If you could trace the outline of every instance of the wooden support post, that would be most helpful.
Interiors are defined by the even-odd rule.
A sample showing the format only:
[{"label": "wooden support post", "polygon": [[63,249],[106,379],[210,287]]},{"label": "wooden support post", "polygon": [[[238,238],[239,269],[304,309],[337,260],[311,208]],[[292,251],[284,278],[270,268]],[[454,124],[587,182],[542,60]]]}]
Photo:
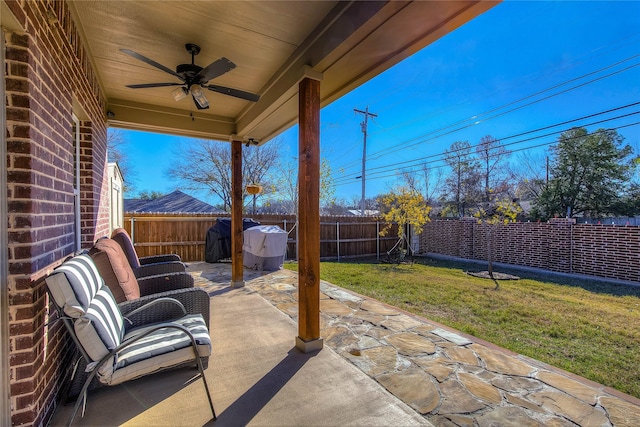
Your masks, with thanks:
[{"label": "wooden support post", "polygon": [[231,231],[232,276],[230,286],[234,288],[244,287],[243,272],[243,216],[242,218],[243,205],[242,192],[243,194],[242,161],[242,141],[232,138],[231,145],[232,179],[232,200]]},{"label": "wooden support post", "polygon": [[298,262],[299,272],[298,285],[299,291],[299,323],[298,328],[299,334],[296,340],[296,345],[302,352],[309,352],[321,349],[324,345],[320,335],[320,312],[319,308],[320,290],[320,217],[319,213],[320,175],[320,140],[319,136],[320,106],[320,81],[308,78],[304,78],[299,84],[299,195],[298,206],[299,240]]}]

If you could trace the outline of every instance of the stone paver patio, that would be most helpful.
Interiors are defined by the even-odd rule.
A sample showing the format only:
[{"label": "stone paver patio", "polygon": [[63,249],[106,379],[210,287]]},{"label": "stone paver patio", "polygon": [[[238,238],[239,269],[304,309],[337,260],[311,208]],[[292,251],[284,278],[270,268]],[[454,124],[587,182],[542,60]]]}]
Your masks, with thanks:
[{"label": "stone paver patio", "polygon": [[[321,334],[326,345],[358,367],[436,426],[640,426],[640,400],[526,357],[518,355],[374,300],[351,293],[326,282],[321,282]],[[260,272],[245,269],[245,285],[297,321],[297,273],[292,271]],[[191,263],[189,270],[196,278],[197,285],[206,288],[212,297],[230,283],[230,264]]]}]

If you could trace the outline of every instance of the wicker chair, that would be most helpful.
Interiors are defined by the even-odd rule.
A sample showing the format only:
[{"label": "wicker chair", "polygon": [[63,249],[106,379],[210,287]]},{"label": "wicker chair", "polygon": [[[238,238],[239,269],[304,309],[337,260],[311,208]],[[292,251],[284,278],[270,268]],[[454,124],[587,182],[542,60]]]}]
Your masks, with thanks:
[{"label": "wicker chair", "polygon": [[97,267],[100,274],[115,297],[118,303],[139,298],[139,297],[183,288],[194,288],[194,278],[187,272],[164,271],[153,275],[143,274],[137,274],[131,266],[122,248],[114,239],[102,238],[96,242],[89,252]]},{"label": "wicker chair", "polygon": [[[202,359],[208,359],[211,353],[211,340],[206,322],[201,314],[188,314],[188,310],[175,298],[157,298],[144,304],[136,303],[137,307],[118,305],[109,289],[105,284],[90,256],[82,254],[67,261],[46,278],[46,283],[59,317],[64,323],[85,361],[87,375],[69,420],[71,424],[82,402],[86,402],[87,392],[95,378],[103,385],[115,385],[160,371],[186,365],[195,365],[198,369],[205,388],[214,421],[216,416],[204,372]],[[185,292],[206,292],[194,289],[180,291]]]},{"label": "wicker chair", "polygon": [[[146,271],[153,269],[160,269],[175,268],[175,271],[186,271],[186,265],[181,262],[181,258],[176,254],[168,254],[142,257],[138,257],[131,239],[125,228],[117,228],[112,233],[111,238],[119,244],[123,250],[128,261],[135,273],[139,269]],[[167,271],[161,271],[153,274],[163,274]]]},{"label": "wicker chair", "polygon": [[[202,314],[208,329],[210,318],[210,298],[206,291],[194,287],[193,277],[187,273],[171,273],[162,275],[136,278],[120,246],[111,239],[104,238],[98,240],[89,253],[102,279],[109,288],[120,308],[121,312],[126,314],[155,300],[165,297],[176,299],[184,306],[188,314]],[[77,354],[74,363],[75,367],[66,394],[66,402],[76,399],[79,394],[88,375],[86,371],[86,360],[81,354]],[[160,322],[166,318],[164,311],[169,312],[176,309],[170,304],[159,304],[155,310],[145,312],[145,322]],[[100,382],[94,379],[90,385],[89,390],[101,387]],[[208,366],[208,358],[203,358],[202,362],[205,370]]]}]

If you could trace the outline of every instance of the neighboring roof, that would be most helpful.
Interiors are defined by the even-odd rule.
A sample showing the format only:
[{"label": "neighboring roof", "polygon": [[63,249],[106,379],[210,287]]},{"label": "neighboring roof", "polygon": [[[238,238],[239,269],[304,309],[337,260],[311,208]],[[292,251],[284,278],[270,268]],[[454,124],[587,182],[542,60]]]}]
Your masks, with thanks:
[{"label": "neighboring roof", "polygon": [[[352,216],[361,216],[361,210],[359,209],[351,209],[347,211],[347,215]],[[377,216],[380,214],[379,210],[371,210],[365,209],[364,214],[365,212],[365,216]]]},{"label": "neighboring roof", "polygon": [[222,211],[200,200],[178,190],[153,200],[133,199],[124,199],[124,211],[130,213],[222,213]]}]

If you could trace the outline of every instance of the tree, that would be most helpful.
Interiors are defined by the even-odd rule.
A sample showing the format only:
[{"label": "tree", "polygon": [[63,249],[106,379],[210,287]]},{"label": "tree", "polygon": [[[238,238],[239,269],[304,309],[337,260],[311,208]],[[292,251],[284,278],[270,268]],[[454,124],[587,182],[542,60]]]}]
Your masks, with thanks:
[{"label": "tree", "polygon": [[481,173],[483,188],[483,202],[490,203],[497,197],[504,193],[508,187],[506,184],[507,179],[501,171],[505,169],[499,167],[510,154],[509,150],[505,149],[503,145],[497,140],[488,134],[487,136],[481,138],[480,144],[476,146],[476,150],[480,163]]},{"label": "tree", "polygon": [[108,162],[116,162],[123,176],[123,193],[129,193],[135,190],[136,173],[131,164],[129,156],[127,155],[126,148],[127,141],[121,131],[122,130],[109,128],[107,134],[107,150]]},{"label": "tree", "polygon": [[279,162],[276,167],[277,172],[276,177],[276,184],[277,191],[274,193],[275,205],[278,206],[287,213],[292,214],[297,214],[298,198],[298,166],[296,158],[288,158],[289,160]]},{"label": "tree", "polygon": [[321,205],[325,206],[332,205],[335,201],[335,184],[331,169],[330,162],[325,158],[321,158],[320,177],[320,199]]},{"label": "tree", "polygon": [[406,233],[407,225],[413,226],[418,234],[420,234],[425,224],[430,221],[429,217],[430,207],[425,205],[423,197],[420,193],[405,186],[402,186],[391,192],[380,197],[381,218],[388,223],[379,234],[384,236],[388,233],[393,222],[398,224],[398,237],[400,245],[400,250],[404,252],[404,243],[406,240]]},{"label": "tree", "polygon": [[[470,206],[474,205],[478,202],[480,197],[479,180],[480,176],[479,171],[479,164],[473,157],[471,153],[471,145],[466,141],[457,141],[452,144],[449,149],[444,152],[446,164],[451,168],[451,173],[445,180],[445,201],[457,216],[465,216]],[[452,195],[453,198],[446,199],[447,195]]]},{"label": "tree", "polygon": [[346,200],[342,199],[334,199],[333,201],[324,207],[323,212],[328,215],[341,216],[348,214],[348,209]]},{"label": "tree", "polygon": [[[279,162],[276,166],[277,173],[274,179],[274,190],[273,197],[279,206],[286,207],[288,213],[297,214],[298,198],[298,162],[297,158],[293,157],[286,161]],[[322,158],[320,168],[320,203],[324,206],[330,206],[334,204],[335,200],[335,185],[331,170],[330,164],[327,159]]]},{"label": "tree", "polygon": [[139,199],[144,200],[155,200],[165,195],[161,192],[153,191],[148,191],[144,190],[146,191],[141,191],[138,196]]},{"label": "tree", "polygon": [[510,165],[509,172],[511,179],[515,184],[515,196],[520,199],[525,201],[535,200],[542,192],[546,183],[546,154],[542,154],[529,151],[524,151],[517,154],[514,164]]},{"label": "tree", "polygon": [[511,222],[515,222],[517,217],[522,211],[521,207],[512,200],[506,198],[497,201],[492,205],[490,210],[480,208],[474,216],[479,219],[479,222],[487,225],[487,234],[486,238],[487,250],[488,274],[491,279],[495,282],[497,291],[499,284],[493,275],[493,252],[492,248],[493,238],[493,231],[498,224],[506,224]]},{"label": "tree", "polygon": [[431,205],[435,199],[435,195],[439,188],[442,180],[442,168],[431,168],[428,163],[424,162],[419,169],[411,169],[401,170],[400,177],[401,185],[405,185],[412,190],[422,193],[426,204]]},{"label": "tree", "polygon": [[[229,143],[209,140],[189,141],[189,145],[180,147],[175,155],[177,162],[166,172],[169,177],[178,181],[186,189],[199,191],[204,190],[216,197],[222,202],[222,209],[228,213],[231,209],[232,196],[231,181],[231,147]],[[243,185],[250,184],[260,184],[263,189],[262,195],[269,194],[274,188],[273,182],[270,175],[279,157],[279,145],[277,140],[260,146],[243,147],[242,153],[243,159]],[[243,189],[243,202],[249,195]]]},{"label": "tree", "polygon": [[633,150],[629,145],[622,146],[624,138],[614,130],[601,129],[589,134],[584,127],[575,127],[564,132],[559,136],[558,143],[550,148],[553,154],[550,166],[551,177],[535,204],[544,217],[565,216],[569,217],[581,214],[597,217],[612,212],[626,190],[634,167],[631,157]]}]

